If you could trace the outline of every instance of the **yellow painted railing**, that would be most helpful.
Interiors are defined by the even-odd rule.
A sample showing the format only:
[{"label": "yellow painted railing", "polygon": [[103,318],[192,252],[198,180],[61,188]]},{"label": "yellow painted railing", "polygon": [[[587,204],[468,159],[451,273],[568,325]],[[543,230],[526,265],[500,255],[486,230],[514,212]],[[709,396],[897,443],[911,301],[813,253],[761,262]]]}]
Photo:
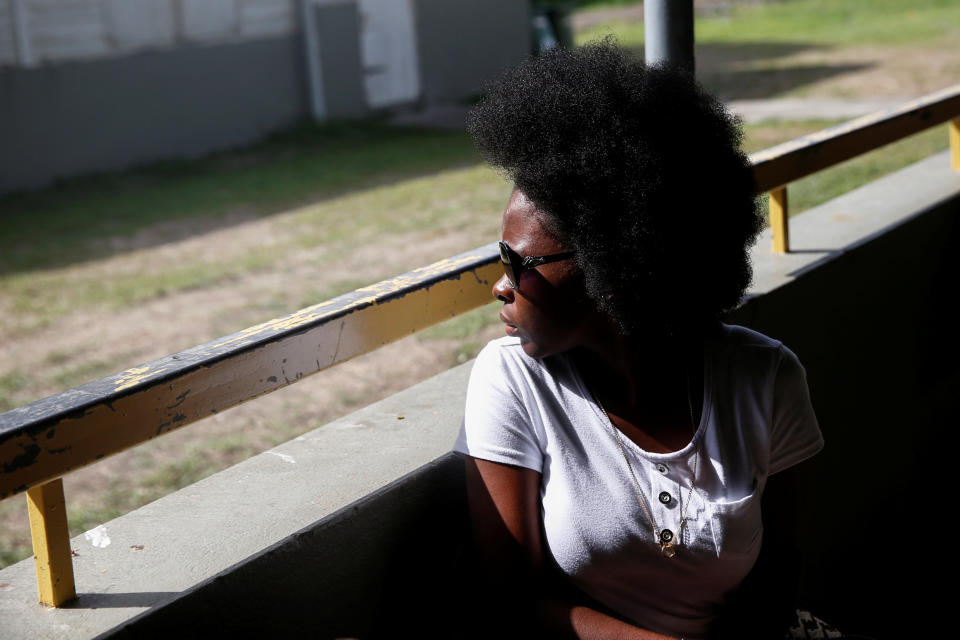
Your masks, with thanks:
[{"label": "yellow painted railing", "polygon": [[61,476],[66,473],[278,388],[490,301],[492,283],[502,274],[496,244],[490,244],[193,348],[13,410],[0,415],[0,499],[27,491],[40,598],[42,604],[58,606],[75,596]]},{"label": "yellow painted railing", "polygon": [[936,125],[948,122],[952,169],[960,171],[960,84],[906,103],[897,108],[876,112],[828,129],[804,136],[751,155],[759,193],[769,193],[769,210],[774,253],[785,253],[789,251],[789,241],[787,184]]},{"label": "yellow painted railing", "polygon": [[[496,245],[490,244],[193,348],[0,414],[0,500],[26,491],[29,511],[41,603],[57,607],[75,596],[62,475],[223,410],[295,382],[304,377],[490,301],[492,283],[501,273]],[[751,155],[760,192],[770,192],[775,244],[781,252],[787,251],[786,183],[949,119],[953,169],[960,170],[960,85],[907,104],[892,112],[882,112]]]}]

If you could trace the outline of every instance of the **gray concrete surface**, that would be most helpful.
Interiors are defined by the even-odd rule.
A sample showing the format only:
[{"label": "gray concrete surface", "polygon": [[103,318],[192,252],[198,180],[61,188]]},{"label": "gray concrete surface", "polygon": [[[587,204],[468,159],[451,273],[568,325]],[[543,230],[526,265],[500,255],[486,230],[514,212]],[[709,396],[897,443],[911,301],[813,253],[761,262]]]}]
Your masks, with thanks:
[{"label": "gray concrete surface", "polygon": [[418,53],[423,99],[426,104],[453,102],[478,94],[483,81],[497,75],[504,67],[517,63],[531,52],[529,3],[512,0],[476,0],[453,2],[446,0],[414,0],[414,11],[418,43]]},{"label": "gray concrete surface", "polygon": [[[72,539],[78,599],[72,607],[54,610],[38,606],[32,558],[0,570],[0,638],[91,638],[119,626],[147,610],[171,603],[198,586],[249,559],[450,451],[462,414],[468,363],[306,434],[110,522],[97,535],[97,545],[86,534]],[[349,544],[335,549],[342,559],[350,554]]]},{"label": "gray concrete surface", "polygon": [[[376,632],[379,621],[431,635],[419,615],[424,606],[455,612],[460,590],[464,537],[462,466],[447,453],[458,428],[468,363],[110,522],[97,534],[73,539],[79,599],[72,608],[46,611],[37,605],[31,559],[0,571],[0,630],[9,638],[167,637],[187,629],[201,635],[221,632],[363,637]],[[798,529],[810,552],[802,602],[845,630],[884,638],[936,628],[937,594],[900,588],[905,584],[924,584],[926,567],[915,554],[891,553],[890,539],[900,537],[898,513],[917,501],[916,484],[922,485],[921,505],[940,506],[950,469],[941,460],[931,464],[930,452],[942,450],[941,435],[956,426],[951,407],[960,389],[960,342],[950,306],[960,275],[960,173],[950,171],[943,152],[791,219],[792,254],[772,256],[767,233],[753,250],[755,280],[749,299],[730,319],[785,341],[803,361],[827,447],[813,462],[813,491]],[[452,628],[442,620],[432,630]]]},{"label": "gray concrete surface", "polygon": [[315,22],[317,31],[325,113],[327,119],[359,118],[368,112],[361,47],[361,14],[355,2],[314,5]]},{"label": "gray concrete surface", "polygon": [[291,36],[206,47],[185,47],[168,51],[145,52],[125,57],[47,66],[34,69],[0,68],[0,192],[47,186],[54,180],[90,172],[112,171],[169,157],[194,156],[257,140],[274,130],[287,127],[307,117],[302,48],[297,37]]}]

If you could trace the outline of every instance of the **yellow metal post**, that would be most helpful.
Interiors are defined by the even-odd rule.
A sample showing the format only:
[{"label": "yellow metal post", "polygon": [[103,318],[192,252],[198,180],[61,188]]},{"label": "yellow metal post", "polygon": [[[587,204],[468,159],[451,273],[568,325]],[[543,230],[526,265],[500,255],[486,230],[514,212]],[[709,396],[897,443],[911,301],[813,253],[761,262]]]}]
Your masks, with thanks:
[{"label": "yellow metal post", "polygon": [[948,123],[949,138],[950,144],[951,168],[956,171],[960,171],[960,118],[955,118]]},{"label": "yellow metal post", "polygon": [[28,507],[36,569],[40,604],[56,607],[76,597],[62,478],[44,484],[30,489],[26,493]]},{"label": "yellow metal post", "polygon": [[769,218],[771,227],[773,242],[773,253],[787,253],[789,249],[788,212],[787,189],[785,185],[769,192]]}]

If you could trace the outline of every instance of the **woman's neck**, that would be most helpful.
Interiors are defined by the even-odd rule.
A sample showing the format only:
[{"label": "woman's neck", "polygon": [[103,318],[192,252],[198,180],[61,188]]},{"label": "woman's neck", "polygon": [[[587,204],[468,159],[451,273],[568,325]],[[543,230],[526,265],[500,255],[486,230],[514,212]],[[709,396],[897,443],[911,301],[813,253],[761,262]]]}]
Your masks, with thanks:
[{"label": "woman's neck", "polygon": [[641,403],[649,406],[676,396],[678,388],[686,392],[691,376],[691,369],[699,375],[699,364],[702,360],[702,339],[693,337],[682,339],[667,337],[638,339],[623,335],[616,330],[603,335],[599,333],[597,341],[571,352],[571,356],[588,385],[594,390],[624,406],[633,407]]}]

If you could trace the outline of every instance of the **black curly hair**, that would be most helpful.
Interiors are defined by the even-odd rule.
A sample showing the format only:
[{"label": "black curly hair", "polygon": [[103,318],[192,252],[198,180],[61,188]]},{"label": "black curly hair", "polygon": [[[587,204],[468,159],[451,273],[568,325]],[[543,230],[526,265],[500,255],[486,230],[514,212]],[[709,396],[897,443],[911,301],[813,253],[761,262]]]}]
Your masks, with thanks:
[{"label": "black curly hair", "polygon": [[652,330],[668,335],[702,326],[738,304],[752,278],[748,251],[761,227],[752,168],[740,148],[740,122],[686,72],[636,61],[611,38],[574,49],[555,48],[521,63],[487,86],[484,96],[470,113],[467,126],[479,150],[491,165],[500,169],[549,217],[548,228],[577,252],[576,259],[583,272],[588,296],[627,334]]}]

